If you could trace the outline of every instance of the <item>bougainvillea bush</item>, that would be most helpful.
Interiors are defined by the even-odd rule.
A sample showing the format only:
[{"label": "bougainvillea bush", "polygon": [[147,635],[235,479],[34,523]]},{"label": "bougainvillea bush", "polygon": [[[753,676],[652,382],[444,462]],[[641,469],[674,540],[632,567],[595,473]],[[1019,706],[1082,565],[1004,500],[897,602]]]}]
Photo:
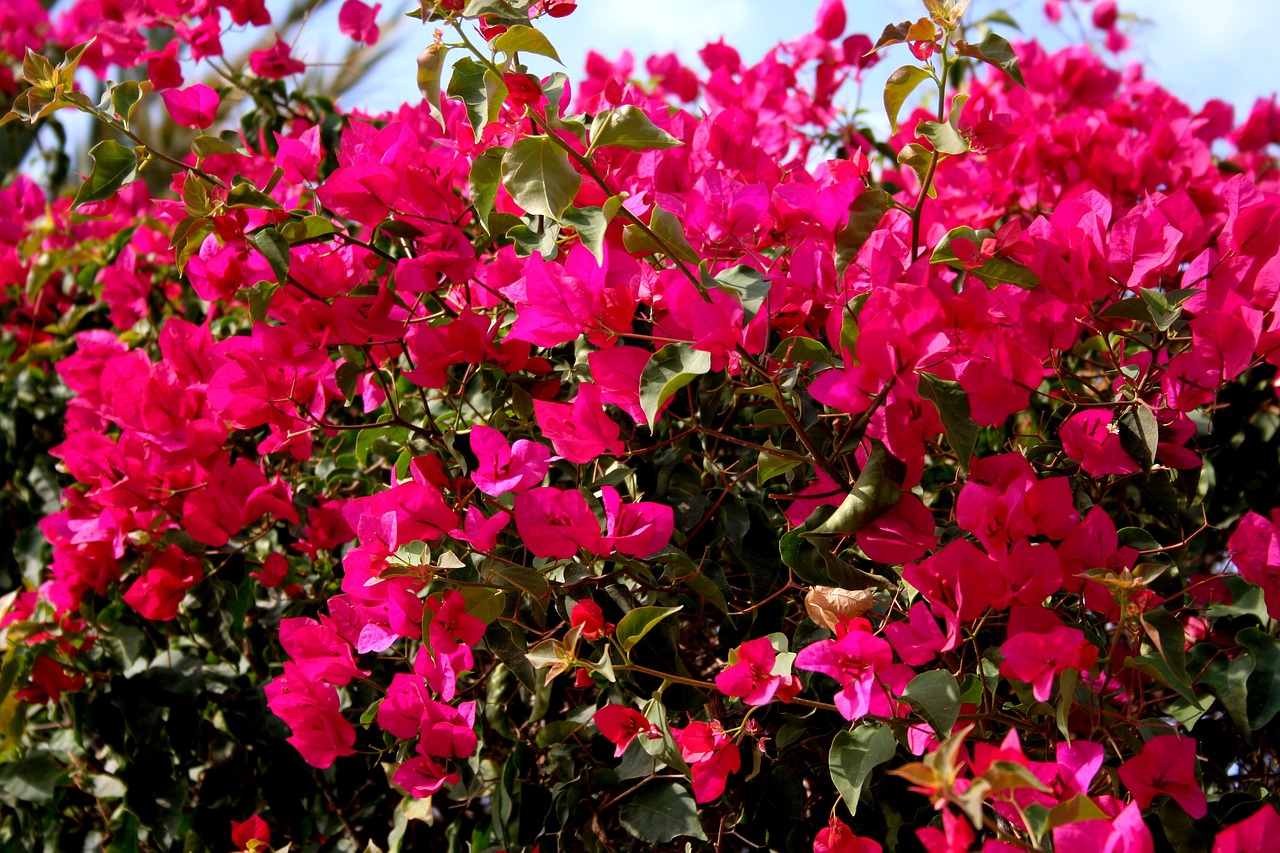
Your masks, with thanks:
[{"label": "bougainvillea bush", "polygon": [[[937,0],[876,38],[848,33],[841,0],[823,3],[812,31],[749,65],[724,41],[704,47],[697,70],[674,56],[589,60],[584,77],[530,74],[559,58],[540,24],[575,11],[572,0],[441,0],[420,5],[419,101],[382,116],[341,109],[294,40],[307,9],[273,19],[260,0],[76,0],[52,17],[34,0],[0,9],[5,176],[0,213],[4,583],[0,846],[17,850],[849,851],[1264,851],[1276,842],[1280,690],[1280,170],[1280,107],[1261,100],[1242,123],[1218,100],[1196,111],[1108,53],[1007,42],[1008,17]],[[364,51],[405,11],[345,0],[330,38]],[[1126,18],[1105,2],[1074,10],[1110,52],[1124,49]],[[852,111],[867,67],[892,63],[882,112]]]}]

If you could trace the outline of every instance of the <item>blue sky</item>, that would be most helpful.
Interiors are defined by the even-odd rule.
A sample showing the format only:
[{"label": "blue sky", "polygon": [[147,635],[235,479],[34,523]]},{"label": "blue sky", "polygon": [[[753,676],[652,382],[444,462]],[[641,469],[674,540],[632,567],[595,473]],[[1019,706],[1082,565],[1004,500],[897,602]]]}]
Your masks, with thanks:
[{"label": "blue sky", "polygon": [[[1141,61],[1148,76],[1196,107],[1215,96],[1236,104],[1237,121],[1243,120],[1256,97],[1274,94],[1280,84],[1273,58],[1275,0],[1119,0],[1120,10],[1148,21],[1134,28],[1134,46],[1120,61]],[[722,35],[749,60],[758,58],[777,41],[793,38],[811,29],[819,0],[584,0],[570,17],[540,24],[558,49],[572,78],[580,74],[587,51],[592,49],[611,57],[629,48],[640,61],[649,54],[675,51],[697,68],[696,50]],[[376,76],[347,97],[348,104],[386,110],[416,96],[413,59],[430,40],[430,29],[408,19],[391,36],[398,46],[377,69]],[[1038,0],[973,0],[968,16],[980,16],[998,8],[1008,11],[1024,28],[1050,48],[1075,40],[1073,24],[1058,30],[1046,24]],[[865,32],[875,38],[887,23],[920,16],[924,7],[920,0],[847,0],[850,33]],[[394,20],[403,1],[386,0],[378,22],[385,24]],[[905,54],[880,64],[882,75],[906,60]],[[879,97],[868,91],[863,103],[876,104]],[[313,21],[311,36],[324,23]]]}]

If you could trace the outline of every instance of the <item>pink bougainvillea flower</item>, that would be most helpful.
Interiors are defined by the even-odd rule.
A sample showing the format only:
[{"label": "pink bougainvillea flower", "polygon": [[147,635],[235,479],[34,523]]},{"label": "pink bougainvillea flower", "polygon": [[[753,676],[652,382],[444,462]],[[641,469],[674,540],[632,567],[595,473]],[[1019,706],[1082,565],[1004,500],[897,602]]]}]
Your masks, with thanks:
[{"label": "pink bougainvillea flower", "polygon": [[551,450],[544,445],[524,439],[519,439],[511,445],[499,430],[483,425],[475,425],[470,432],[471,448],[478,460],[477,469],[471,473],[472,480],[481,491],[494,497],[508,492],[522,492],[538,484],[548,472]]},{"label": "pink bougainvillea flower", "polygon": [[656,726],[637,710],[624,706],[611,704],[599,709],[593,716],[593,722],[603,736],[615,745],[615,757],[621,757],[634,738],[640,734],[651,735],[660,733]]},{"label": "pink bougainvillea flower", "polygon": [[1280,838],[1280,815],[1272,805],[1265,805],[1248,818],[1225,828],[1220,831],[1215,839],[1212,853],[1267,853],[1275,848],[1277,838]]},{"label": "pink bougainvillea flower", "polygon": [[1098,851],[1102,853],[1154,853],[1154,842],[1150,832],[1142,818],[1142,811],[1137,803],[1131,803],[1112,819],[1097,819],[1074,822],[1052,829],[1055,850]]},{"label": "pink bougainvillea flower", "polygon": [[1052,691],[1053,677],[1067,669],[1086,670],[1097,660],[1098,648],[1086,639],[1082,631],[1062,625],[1049,610],[1036,606],[1020,606],[1012,609],[1008,629],[1008,639],[1000,646],[1004,659],[1000,665],[1001,675],[1031,684],[1035,698],[1040,701],[1048,701]]},{"label": "pink bougainvillea flower", "polygon": [[1250,510],[1240,521],[1228,544],[1232,561],[1244,579],[1262,588],[1268,613],[1273,619],[1280,619],[1280,511],[1273,511],[1270,520]]},{"label": "pink bougainvillea flower", "polygon": [[272,79],[279,79],[294,74],[304,73],[306,69],[306,64],[298,60],[291,55],[291,47],[277,35],[275,44],[271,48],[252,52],[249,59],[251,70],[260,77]]},{"label": "pink bougainvillea flower", "polygon": [[201,562],[197,557],[187,555],[175,545],[170,545],[130,587],[123,595],[124,601],[145,618],[160,621],[173,620],[177,615],[179,606],[186,592],[203,577]]},{"label": "pink bougainvillea flower", "polygon": [[255,814],[242,822],[230,821],[232,842],[238,850],[247,853],[255,853],[255,851],[270,849],[270,830],[265,820]]},{"label": "pink bougainvillea flower", "polygon": [[338,22],[340,32],[357,42],[372,46],[378,42],[380,33],[375,17],[382,7],[380,3],[371,7],[358,0],[346,0],[339,13]]},{"label": "pink bougainvillea flower", "polygon": [[1139,466],[1123,448],[1117,427],[1113,424],[1111,411],[1107,409],[1089,409],[1070,416],[1062,425],[1059,432],[1065,452],[1074,459],[1080,460],[1082,469],[1090,476],[1099,477],[1111,474],[1128,474],[1138,472]]},{"label": "pink bougainvillea flower", "polygon": [[858,719],[869,713],[876,685],[876,673],[892,664],[892,652],[889,643],[871,633],[870,622],[864,618],[857,618],[844,623],[838,639],[821,640],[806,647],[799,652],[794,664],[797,668],[822,673],[835,679],[842,687],[833,700],[841,714],[848,720]]},{"label": "pink bougainvillea flower", "polygon": [[600,640],[611,635],[616,627],[613,623],[605,621],[602,609],[595,602],[587,599],[576,602],[570,613],[570,623],[572,627],[581,627],[581,637],[590,641]]},{"label": "pink bougainvillea flower", "polygon": [[600,492],[606,515],[606,532],[600,543],[601,551],[610,549],[629,556],[640,558],[650,557],[668,545],[674,529],[674,510],[669,506],[652,502],[623,503],[616,489],[605,485]]},{"label": "pink bougainvillea flower", "polygon": [[426,756],[417,756],[404,761],[392,776],[392,781],[416,798],[425,798],[431,796],[447,785],[457,784],[460,778],[457,773],[447,772],[444,766]]},{"label": "pink bougainvillea flower", "polygon": [[270,588],[281,586],[287,576],[289,569],[288,560],[281,554],[277,552],[271,554],[264,560],[261,570],[257,572],[251,572],[250,576],[256,578],[263,587]]},{"label": "pink bougainvillea flower", "polygon": [[855,537],[859,546],[868,557],[877,562],[893,565],[905,563],[922,557],[937,544],[933,515],[920,498],[908,492],[890,509],[856,532]]},{"label": "pink bougainvillea flower", "polygon": [[725,734],[718,720],[711,723],[695,721],[683,730],[672,728],[672,733],[684,759],[690,765],[695,801],[699,803],[711,802],[723,794],[729,776],[741,767],[741,759],[737,744]]},{"label": "pink bougainvillea flower", "polygon": [[536,418],[543,435],[550,440],[556,452],[569,461],[578,464],[590,463],[603,455],[619,456],[624,452],[623,444],[619,440],[620,426],[608,416],[602,405],[600,389],[589,383],[581,383],[574,401],[568,404],[534,400],[533,405]]},{"label": "pink bougainvillea flower", "polygon": [[1118,771],[1120,778],[1141,808],[1147,808],[1157,794],[1169,794],[1192,818],[1199,819],[1207,813],[1207,801],[1204,791],[1196,777],[1196,741],[1189,737],[1171,734],[1154,737],[1143,745],[1142,752],[1123,763]]},{"label": "pink bougainvillea flower", "polygon": [[147,75],[155,90],[160,91],[176,88],[182,86],[184,80],[178,58],[178,51],[182,43],[177,40],[171,40],[162,51],[155,51],[147,55],[146,59]]},{"label": "pink bougainvillea flower", "polygon": [[565,559],[573,557],[580,547],[594,553],[599,550],[601,536],[599,524],[583,496],[579,492],[548,487],[539,487],[517,495],[513,510],[519,535],[530,552],[539,557]]},{"label": "pink bougainvillea flower", "polygon": [[747,705],[763,705],[769,703],[776,695],[784,702],[789,702],[798,692],[800,685],[794,676],[773,674],[778,655],[768,638],[762,637],[745,642],[737,648],[737,660],[717,675],[715,681],[717,688],[727,696],[738,697]]},{"label": "pink bougainvillea flower", "polygon": [[340,710],[340,699],[335,688],[327,682],[309,680],[290,662],[285,662],[283,674],[266,685],[267,704],[274,714],[291,727],[292,734],[289,740],[308,764],[319,769],[328,769],[338,757],[354,754],[355,730],[351,723],[344,718]]},{"label": "pink bougainvillea flower", "polygon": [[217,92],[203,84],[197,83],[184,89],[168,89],[160,93],[171,118],[181,126],[198,129],[205,129],[211,126],[216,118],[220,102]]},{"label": "pink bougainvillea flower", "polygon": [[838,818],[833,816],[828,825],[819,832],[815,838],[813,846],[814,853],[882,853],[882,847],[878,842],[855,834],[851,828]]},{"label": "pink bougainvillea flower", "polygon": [[490,553],[495,549],[499,533],[507,526],[511,519],[510,513],[499,511],[487,519],[478,507],[472,505],[467,507],[462,528],[449,533],[453,537],[470,543],[478,552]]}]

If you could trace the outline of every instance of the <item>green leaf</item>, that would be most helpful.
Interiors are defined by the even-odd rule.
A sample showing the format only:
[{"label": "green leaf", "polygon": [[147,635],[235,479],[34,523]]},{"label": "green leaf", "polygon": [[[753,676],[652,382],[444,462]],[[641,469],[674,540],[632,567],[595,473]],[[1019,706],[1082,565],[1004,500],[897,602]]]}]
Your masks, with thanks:
[{"label": "green leaf", "polygon": [[704,841],[708,840],[699,821],[697,806],[691,793],[682,785],[672,782],[663,782],[649,787],[641,793],[627,801],[618,811],[619,821],[626,830],[637,839],[650,844],[665,844],[680,836],[686,836]]},{"label": "green leaf", "polygon": [[821,585],[830,586],[833,582],[828,572],[824,555],[817,544],[805,537],[803,528],[787,532],[779,541],[779,552],[783,563],[794,571],[800,579],[812,585]]},{"label": "green leaf", "polygon": [[794,336],[782,340],[770,355],[771,359],[779,363],[792,364],[817,363],[834,364],[834,360],[829,350],[820,342],[812,338],[800,336]]},{"label": "green leaf", "polygon": [[503,33],[495,38],[490,45],[493,50],[513,54],[518,51],[532,53],[550,58],[563,65],[563,63],[551,42],[541,31],[526,25],[511,26]]},{"label": "green leaf", "polygon": [[472,205],[482,226],[489,230],[489,218],[494,209],[498,189],[501,179],[501,164],[507,149],[498,146],[494,146],[487,149],[473,161],[469,174],[469,192]]},{"label": "green leaf", "polygon": [[239,209],[268,209],[275,210],[280,209],[281,205],[268,195],[246,181],[242,181],[233,185],[228,193],[226,203],[228,208]]},{"label": "green leaf", "polygon": [[528,213],[558,219],[577,194],[582,182],[581,176],[573,168],[564,152],[546,135],[525,137],[514,144],[504,156],[501,165],[502,181],[515,202]]},{"label": "green leaf", "polygon": [[649,230],[657,237],[657,241],[643,229],[635,225],[629,225],[624,230],[623,237],[624,249],[633,254],[669,253],[675,258],[695,265],[700,259],[687,240],[682,224],[675,216],[659,207],[655,206],[652,212]]},{"label": "green leaf", "polygon": [[635,151],[666,149],[683,145],[681,141],[655,125],[641,109],[633,105],[625,105],[608,111],[602,116],[597,116],[593,124],[587,156],[599,147],[619,147]]},{"label": "green leaf", "polygon": [[283,224],[280,229],[282,234],[290,245],[300,245],[309,243],[326,241],[330,237],[337,233],[338,229],[332,221],[324,217],[316,215],[307,215],[298,220],[292,220]]},{"label": "green leaf", "polygon": [[622,617],[616,627],[614,637],[624,652],[628,652],[654,628],[666,618],[680,611],[683,607],[679,605],[672,607],[647,606],[635,608]]},{"label": "green leaf", "polygon": [[386,439],[393,447],[393,452],[385,455],[389,459],[403,445],[408,441],[408,431],[406,427],[388,424],[387,426],[365,428],[360,430],[357,435],[354,453],[358,465],[363,468],[367,465],[369,453],[380,439]]},{"label": "green leaf", "polygon": [[1122,414],[1117,423],[1118,433],[1122,448],[1146,471],[1150,471],[1155,459],[1158,442],[1159,425],[1155,416],[1150,407],[1144,403],[1138,402],[1135,407]]},{"label": "green leaf", "polygon": [[969,144],[949,122],[924,121],[920,123],[918,129],[919,135],[928,140],[934,149],[941,154],[954,155],[964,154],[969,151]]},{"label": "green leaf", "polygon": [[256,232],[252,237],[252,241],[257,249],[268,262],[272,270],[276,275],[277,282],[282,283],[287,279],[291,257],[289,243],[275,227],[266,226]]},{"label": "green leaf", "polygon": [[896,742],[889,728],[881,726],[863,724],[851,731],[846,730],[838,732],[832,742],[829,757],[829,765],[831,777],[850,814],[856,814],[862,790],[871,772],[878,766],[890,760],[896,754]]},{"label": "green leaf", "polygon": [[1184,649],[1185,634],[1183,628],[1174,616],[1163,608],[1156,608],[1141,614],[1142,626],[1154,649],[1154,654],[1147,654],[1129,659],[1125,664],[1152,672],[1191,704],[1201,707],[1187,671]]},{"label": "green leaf", "polygon": [[32,803],[43,803],[52,801],[55,786],[63,775],[62,769],[50,755],[44,752],[31,752],[20,758],[10,758],[0,765],[0,788],[17,800]]},{"label": "green leaf", "polygon": [[902,483],[906,472],[905,465],[890,454],[881,442],[873,439],[873,449],[849,494],[830,518],[811,533],[818,535],[843,535],[857,532],[897,503],[902,493]]},{"label": "green leaf", "polygon": [[120,118],[125,127],[128,127],[134,111],[146,90],[150,90],[150,83],[145,84],[148,89],[144,90],[143,83],[132,80],[127,80],[111,87],[109,91],[112,109],[115,115]]},{"label": "green leaf", "polygon": [[1250,654],[1240,654],[1233,658],[1215,656],[1218,649],[1208,644],[1200,644],[1192,650],[1191,664],[1202,671],[1196,685],[1206,689],[1218,700],[1245,737],[1250,739],[1252,732],[1248,710],[1248,683],[1254,669],[1254,660]]},{"label": "green leaf", "polygon": [[603,208],[594,207],[576,208],[571,206],[562,213],[561,222],[575,231],[582,245],[589,250],[600,264],[604,264],[604,243],[606,234],[613,212],[616,212],[616,205],[611,213]]},{"label": "green leaf", "polygon": [[714,286],[732,294],[738,298],[744,309],[744,324],[749,323],[755,318],[768,296],[772,282],[765,279],[761,272],[751,267],[740,264],[721,271],[714,278]]},{"label": "green leaf", "polygon": [[102,201],[110,198],[123,186],[135,177],[138,164],[137,157],[134,149],[128,148],[113,140],[104,140],[93,147],[89,152],[89,156],[93,161],[93,165],[88,176],[78,191],[73,202],[73,207],[77,208],[85,204]]},{"label": "green leaf", "polygon": [[966,473],[969,469],[969,463],[975,451],[980,428],[971,415],[967,394],[957,381],[943,379],[925,371],[916,371],[921,379],[917,390],[921,397],[934,403],[938,410],[944,431],[961,467]]},{"label": "green leaf", "polygon": [[528,656],[515,643],[508,627],[501,622],[494,621],[486,627],[484,637],[486,645],[494,653],[531,693],[536,693],[539,681],[533,664]]},{"label": "green leaf", "polygon": [[891,127],[892,132],[896,133],[898,129],[898,116],[903,104],[923,81],[931,78],[931,73],[923,67],[911,65],[904,65],[893,72],[888,79],[884,92],[884,105]]},{"label": "green leaf", "polygon": [[247,289],[249,307],[251,319],[256,323],[266,322],[272,298],[280,288],[280,284],[275,282],[260,281]]},{"label": "green leaf", "polygon": [[1249,721],[1254,730],[1259,730],[1270,723],[1280,711],[1280,640],[1254,627],[1237,632],[1236,639],[1246,650],[1253,663],[1253,670],[1247,681],[1247,709]]},{"label": "green leaf", "polygon": [[989,32],[978,46],[961,42],[955,46],[960,55],[979,59],[1005,72],[1019,86],[1025,88],[1025,83],[1021,73],[1017,55],[1008,41],[994,32]]},{"label": "green leaf", "polygon": [[501,79],[485,66],[470,57],[464,57],[455,63],[446,91],[450,98],[462,101],[473,129],[475,140],[479,142],[487,125],[497,120],[503,101],[507,94],[507,88]]},{"label": "green leaf", "polygon": [[709,372],[711,367],[711,358],[708,352],[697,350],[687,343],[667,344],[651,356],[641,375],[640,382],[640,403],[650,429],[655,425],[657,414],[662,405],[678,391],[696,378]]},{"label": "green leaf", "polygon": [[439,44],[431,44],[418,55],[417,62],[417,83],[431,114],[441,126],[445,124],[441,109],[441,86],[445,61],[449,48]]},{"label": "green leaf", "polygon": [[194,138],[191,148],[197,155],[198,159],[202,161],[207,157],[221,155],[242,155],[239,150],[219,137],[203,134]]},{"label": "green leaf", "polygon": [[941,741],[949,737],[959,715],[961,696],[959,684],[953,675],[945,670],[931,670],[915,676],[903,691],[902,698],[931,726]]}]

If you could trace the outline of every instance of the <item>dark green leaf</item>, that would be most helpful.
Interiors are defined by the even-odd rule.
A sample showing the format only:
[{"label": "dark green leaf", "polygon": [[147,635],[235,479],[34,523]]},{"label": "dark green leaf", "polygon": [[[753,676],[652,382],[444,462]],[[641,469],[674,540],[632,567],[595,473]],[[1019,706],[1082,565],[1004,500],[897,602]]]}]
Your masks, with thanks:
[{"label": "dark green leaf", "polygon": [[279,231],[273,227],[266,226],[255,233],[252,237],[252,241],[257,249],[268,262],[272,270],[276,275],[277,282],[282,283],[287,279],[291,259],[289,243]]},{"label": "dark green leaf", "polygon": [[281,286],[277,282],[260,281],[247,289],[248,299],[251,319],[256,323],[264,322],[267,318],[272,298]]},{"label": "dark green leaf", "polygon": [[957,52],[961,55],[979,59],[1003,71],[1021,87],[1025,87],[1017,56],[1009,42],[994,32],[989,32],[979,45],[966,44],[962,42],[956,45]]},{"label": "dark green leaf", "polygon": [[656,417],[661,406],[677,392],[698,377],[709,372],[711,367],[711,358],[708,352],[697,350],[687,343],[667,344],[651,356],[641,375],[639,394],[642,410],[651,429],[656,422]]},{"label": "dark green leaf", "polygon": [[1122,448],[1146,471],[1150,471],[1155,459],[1158,441],[1159,424],[1150,407],[1139,401],[1134,407],[1122,414],[1117,423],[1119,437]]},{"label": "dark green leaf", "polygon": [[127,80],[110,87],[110,95],[112,110],[122,121],[127,128],[134,112],[144,93],[143,86],[139,81]]},{"label": "dark green leaf", "polygon": [[962,469],[967,472],[970,461],[975,451],[980,427],[971,416],[967,394],[957,381],[943,379],[925,371],[916,371],[921,379],[918,390],[921,397],[934,403],[938,410],[944,431]]},{"label": "dark green leaf", "polygon": [[873,449],[849,494],[831,517],[812,532],[821,535],[843,535],[857,532],[897,503],[901,496],[905,467],[903,463],[891,455],[881,442],[873,440]]},{"label": "dark green leaf", "polygon": [[856,814],[862,790],[871,772],[878,766],[890,760],[896,752],[896,742],[889,728],[875,725],[860,725],[852,731],[845,730],[838,732],[832,742],[829,757],[830,775],[851,816]]},{"label": "dark green leaf", "polygon": [[680,836],[692,837],[704,841],[708,840],[699,821],[697,806],[691,793],[682,785],[672,782],[662,782],[653,785],[629,800],[619,809],[618,818],[623,827],[637,839],[652,844],[664,844]]},{"label": "dark green leaf", "polygon": [[531,136],[517,141],[503,157],[501,169],[503,183],[515,202],[528,213],[557,219],[577,194],[582,182],[581,176],[573,168],[564,152],[548,136]]},{"label": "dark green leaf", "polygon": [[93,147],[89,152],[93,165],[88,176],[77,193],[73,202],[73,207],[79,207],[85,204],[102,201],[112,197],[120,188],[133,179],[136,174],[138,163],[134,149],[128,148],[113,140],[104,140]]},{"label": "dark green leaf", "polygon": [[953,675],[945,670],[932,670],[920,674],[911,680],[902,694],[904,699],[931,726],[941,741],[949,737],[959,715],[961,696],[959,684]]},{"label": "dark green leaf", "polygon": [[1249,722],[1254,730],[1259,730],[1268,725],[1280,711],[1280,640],[1254,627],[1239,632],[1235,638],[1245,649],[1253,664],[1252,673],[1248,676],[1247,689],[1247,707]]},{"label": "dark green leaf", "polygon": [[1187,671],[1184,649],[1185,634],[1181,625],[1173,615],[1163,608],[1156,608],[1141,614],[1142,626],[1155,652],[1132,658],[1125,663],[1152,672],[1191,704],[1201,708]]},{"label": "dark green leaf", "polygon": [[604,243],[607,230],[612,214],[601,208],[595,207],[576,208],[571,206],[564,211],[561,216],[562,223],[576,232],[580,241],[593,255],[599,263],[604,264]]}]

